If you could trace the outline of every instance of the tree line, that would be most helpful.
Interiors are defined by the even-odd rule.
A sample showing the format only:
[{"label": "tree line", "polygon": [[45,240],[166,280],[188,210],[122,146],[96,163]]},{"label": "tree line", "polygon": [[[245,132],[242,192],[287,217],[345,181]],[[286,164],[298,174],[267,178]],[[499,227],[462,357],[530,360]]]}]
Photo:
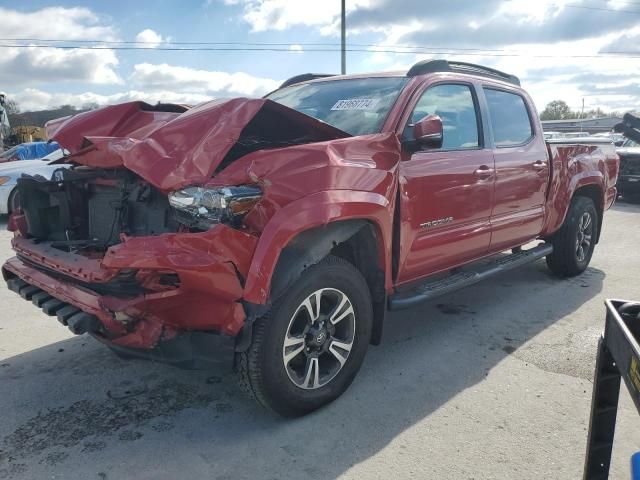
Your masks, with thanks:
[{"label": "tree line", "polygon": [[598,107],[597,109],[592,109],[584,112],[572,110],[566,102],[562,100],[554,100],[546,105],[545,109],[541,112],[540,116],[541,120],[560,120],[583,119],[609,117],[620,117],[621,115],[619,111],[607,112]]}]

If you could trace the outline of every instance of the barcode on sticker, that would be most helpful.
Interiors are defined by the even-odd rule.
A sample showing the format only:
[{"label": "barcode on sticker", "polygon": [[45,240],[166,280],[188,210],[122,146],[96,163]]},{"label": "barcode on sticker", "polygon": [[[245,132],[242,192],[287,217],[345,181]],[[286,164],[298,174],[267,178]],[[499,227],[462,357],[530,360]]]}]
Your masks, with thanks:
[{"label": "barcode on sticker", "polygon": [[364,98],[360,98],[358,99],[346,99],[337,101],[331,110],[371,110],[375,108],[379,101],[378,99]]}]

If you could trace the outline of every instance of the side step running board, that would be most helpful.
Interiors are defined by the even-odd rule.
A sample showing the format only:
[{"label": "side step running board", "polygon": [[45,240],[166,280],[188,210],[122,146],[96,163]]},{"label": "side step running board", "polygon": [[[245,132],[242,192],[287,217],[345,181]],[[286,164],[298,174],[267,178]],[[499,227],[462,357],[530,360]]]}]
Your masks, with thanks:
[{"label": "side step running board", "polygon": [[428,282],[418,286],[415,290],[396,294],[389,298],[389,310],[398,310],[411,307],[434,298],[474,284],[493,276],[538,260],[552,253],[553,249],[552,245],[544,243],[528,250],[524,250],[501,257],[489,263],[481,265],[477,269],[458,272],[443,279]]}]

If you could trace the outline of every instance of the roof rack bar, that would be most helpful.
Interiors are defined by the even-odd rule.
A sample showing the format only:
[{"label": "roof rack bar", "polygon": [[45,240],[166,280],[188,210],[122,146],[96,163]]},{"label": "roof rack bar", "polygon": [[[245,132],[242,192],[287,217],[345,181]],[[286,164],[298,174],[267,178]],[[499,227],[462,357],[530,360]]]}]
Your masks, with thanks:
[{"label": "roof rack bar", "polygon": [[334,76],[337,74],[324,74],[304,73],[306,74],[301,74],[290,78],[285,81],[280,85],[279,89],[287,87],[291,85],[312,80]]},{"label": "roof rack bar", "polygon": [[451,72],[466,73],[495,78],[520,86],[520,81],[518,77],[495,69],[475,64],[463,62],[452,62],[440,59],[441,60],[427,60],[421,61],[413,65],[407,73],[409,77],[431,73]]}]

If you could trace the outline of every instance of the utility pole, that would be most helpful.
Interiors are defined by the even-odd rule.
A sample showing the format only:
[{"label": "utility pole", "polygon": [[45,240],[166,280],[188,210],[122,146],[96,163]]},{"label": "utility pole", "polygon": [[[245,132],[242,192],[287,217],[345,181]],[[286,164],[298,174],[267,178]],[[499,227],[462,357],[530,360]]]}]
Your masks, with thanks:
[{"label": "utility pole", "polygon": [[344,75],[346,74],[346,15],[345,11],[346,7],[345,6],[346,0],[341,0],[341,74]]}]

